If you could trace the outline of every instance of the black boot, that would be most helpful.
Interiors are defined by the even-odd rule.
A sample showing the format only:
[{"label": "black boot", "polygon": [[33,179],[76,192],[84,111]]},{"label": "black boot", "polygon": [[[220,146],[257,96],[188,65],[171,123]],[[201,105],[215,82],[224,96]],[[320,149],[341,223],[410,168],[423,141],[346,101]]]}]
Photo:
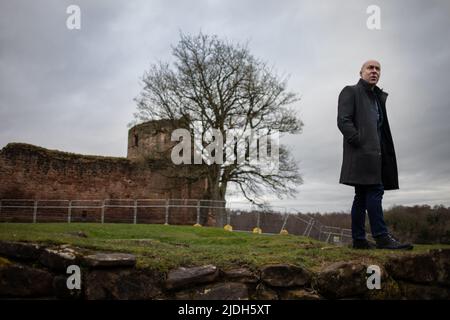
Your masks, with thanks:
[{"label": "black boot", "polygon": [[409,250],[413,249],[413,245],[412,245],[408,243],[401,243],[391,235],[390,234],[386,234],[375,238],[376,243],[376,247],[379,249],[403,250]]},{"label": "black boot", "polygon": [[353,242],[353,248],[356,249],[375,249],[375,245],[367,240],[365,239],[354,239]]}]

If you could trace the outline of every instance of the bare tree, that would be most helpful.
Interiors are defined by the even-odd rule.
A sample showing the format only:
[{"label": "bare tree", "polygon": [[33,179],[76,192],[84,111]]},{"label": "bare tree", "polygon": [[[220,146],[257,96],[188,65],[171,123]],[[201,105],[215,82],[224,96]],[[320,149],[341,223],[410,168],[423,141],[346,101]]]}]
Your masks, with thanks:
[{"label": "bare tree", "polygon": [[[299,100],[298,95],[287,91],[287,81],[278,77],[265,63],[251,55],[246,45],[237,44],[201,33],[194,36],[181,34],[179,43],[171,49],[175,60],[173,64],[161,62],[152,65],[143,77],[143,90],[135,100],[137,104],[137,111],[134,115],[136,122],[163,119],[169,119],[179,123],[180,119],[184,119],[191,130],[193,139],[195,129],[193,123],[200,123],[202,132],[207,132],[211,129],[218,129],[224,138],[224,144],[233,143],[226,140],[226,134],[229,130],[238,129],[265,130],[265,133],[296,134],[301,132],[303,124],[289,105]],[[279,197],[293,195],[302,180],[296,163],[285,146],[279,144],[279,170],[275,173],[264,174],[259,166],[246,163],[214,163],[207,166],[207,170],[198,170],[208,179],[209,197],[214,200],[224,200],[229,184],[234,183],[248,200],[255,204],[262,204],[261,196],[268,192]],[[202,141],[203,146],[211,141]]]}]

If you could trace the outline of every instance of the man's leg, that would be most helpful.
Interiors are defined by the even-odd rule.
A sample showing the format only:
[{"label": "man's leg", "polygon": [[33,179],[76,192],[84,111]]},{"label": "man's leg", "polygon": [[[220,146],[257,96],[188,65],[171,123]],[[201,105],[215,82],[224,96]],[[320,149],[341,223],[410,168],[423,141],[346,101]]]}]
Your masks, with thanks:
[{"label": "man's leg", "polygon": [[375,237],[383,236],[388,234],[388,230],[384,220],[382,205],[382,201],[384,192],[384,188],[383,185],[371,185],[367,187],[365,197],[366,195],[366,206],[368,213],[372,235],[375,239]]},{"label": "man's leg", "polygon": [[365,240],[366,238],[365,226],[366,208],[366,187],[358,184],[355,188],[355,194],[351,212],[352,228],[352,236],[353,240]]},{"label": "man's leg", "polygon": [[383,185],[374,185],[367,188],[366,199],[366,204],[369,217],[372,234],[376,241],[377,248],[384,249],[394,249],[409,250],[414,249],[412,245],[408,243],[402,243],[389,234],[388,229],[385,223],[383,215],[382,204],[382,200],[384,192],[384,188]]}]

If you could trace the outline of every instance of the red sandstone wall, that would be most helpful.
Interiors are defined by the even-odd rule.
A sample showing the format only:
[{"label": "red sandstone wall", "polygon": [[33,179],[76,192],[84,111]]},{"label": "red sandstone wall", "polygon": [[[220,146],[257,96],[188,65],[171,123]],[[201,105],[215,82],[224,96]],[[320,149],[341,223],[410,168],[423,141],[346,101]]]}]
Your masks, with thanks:
[{"label": "red sandstone wall", "polygon": [[[0,151],[0,199],[62,199],[66,200],[81,199],[93,199],[97,200],[108,199],[200,199],[204,198],[205,185],[203,180],[189,185],[186,179],[178,178],[168,178],[166,169],[159,170],[156,164],[149,168],[125,158],[118,158],[80,155],[57,151],[49,150],[31,145],[14,143],[9,144]],[[171,208],[171,223],[189,224],[195,221],[196,211],[191,209],[185,210]],[[162,219],[161,213],[158,219]]]},{"label": "red sandstone wall", "polygon": [[159,120],[157,121],[149,121],[135,126],[130,129],[128,133],[128,147],[127,158],[131,160],[136,160],[143,159],[144,157],[152,159],[159,159],[170,158],[171,149],[177,142],[171,142],[171,134],[175,125],[168,120]]},{"label": "red sandstone wall", "polygon": [[201,183],[197,183],[197,189],[190,186],[182,179],[169,179],[164,176],[164,170],[152,169],[145,169],[140,165],[132,162],[125,158],[101,157],[80,155],[50,150],[26,144],[9,144],[0,151],[0,198],[12,198],[69,199],[139,198],[201,198],[203,192]]}]

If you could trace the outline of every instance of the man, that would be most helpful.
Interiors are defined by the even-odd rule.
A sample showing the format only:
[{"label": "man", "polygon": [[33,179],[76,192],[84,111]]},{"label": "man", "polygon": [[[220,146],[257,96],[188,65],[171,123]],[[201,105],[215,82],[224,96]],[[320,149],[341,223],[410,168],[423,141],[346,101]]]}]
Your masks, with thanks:
[{"label": "man", "polygon": [[346,86],[339,95],[337,125],[343,136],[343,159],[340,178],[340,183],[354,186],[355,194],[351,212],[352,220],[352,229],[353,247],[359,249],[370,249],[376,247],[366,239],[365,226],[366,209],[368,214],[372,235],[375,239],[377,248],[392,249],[413,249],[411,244],[403,244],[390,235],[384,221],[382,206],[382,198],[385,190],[399,189],[398,176],[395,151],[386,111],[386,104],[387,94],[376,86],[379,80],[381,69],[380,63],[374,60],[370,60],[364,63],[360,71],[361,78],[355,86]]}]

